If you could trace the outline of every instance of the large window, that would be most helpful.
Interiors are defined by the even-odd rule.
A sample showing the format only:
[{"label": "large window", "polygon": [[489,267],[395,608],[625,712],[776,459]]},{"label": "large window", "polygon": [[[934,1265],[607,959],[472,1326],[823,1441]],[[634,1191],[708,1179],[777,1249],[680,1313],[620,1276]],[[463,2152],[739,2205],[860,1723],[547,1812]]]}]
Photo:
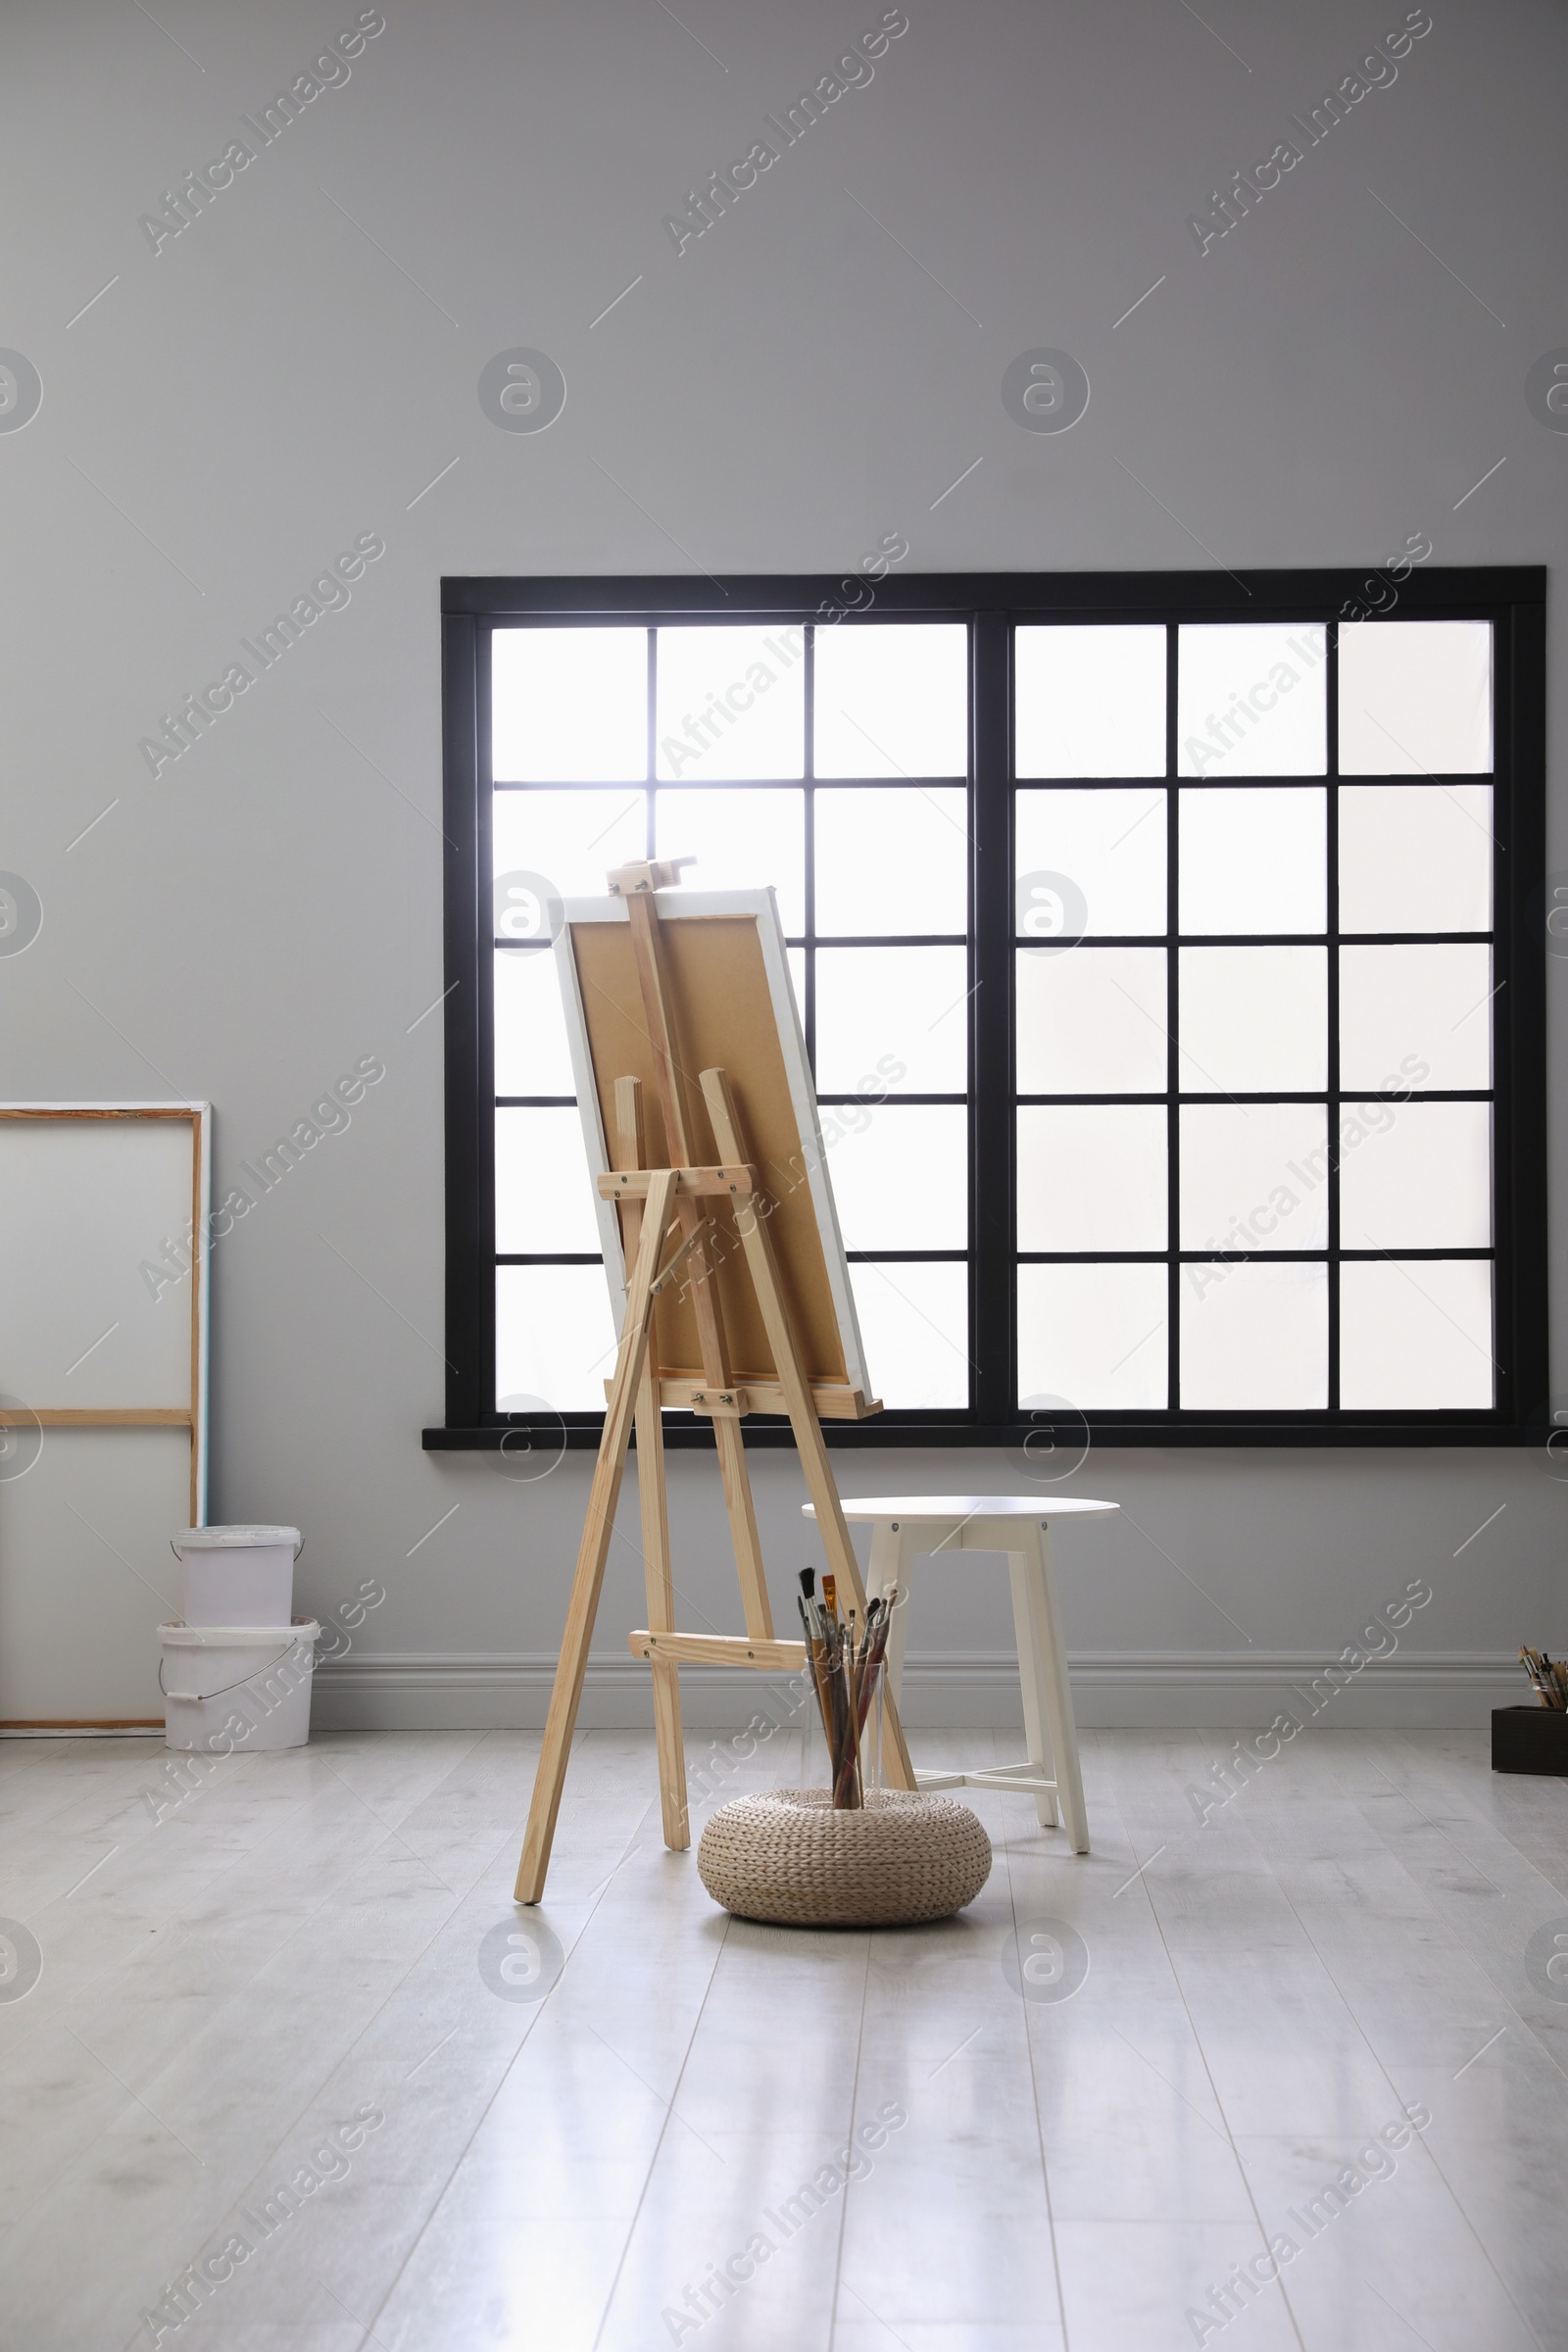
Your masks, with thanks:
[{"label": "large window", "polygon": [[1367,619],[1360,576],[907,579],[832,581],[447,583],[449,1278],[447,1427],[428,1443],[490,1444],[520,1420],[590,1442],[615,1346],[548,943],[561,898],[602,893],[608,867],[635,857],[696,856],[691,887],[774,886],[790,952],[871,1374],[889,1413],[834,1441],[1012,1442],[1070,1417],[1111,1440],[1485,1439],[1545,1420],[1541,908],[1542,574],[1409,572]]}]

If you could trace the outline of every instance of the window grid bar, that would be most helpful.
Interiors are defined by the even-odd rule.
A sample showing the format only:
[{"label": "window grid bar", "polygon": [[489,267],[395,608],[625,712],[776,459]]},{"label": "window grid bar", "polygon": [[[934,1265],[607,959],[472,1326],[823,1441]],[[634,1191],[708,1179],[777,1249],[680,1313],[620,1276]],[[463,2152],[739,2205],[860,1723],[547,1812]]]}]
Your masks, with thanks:
[{"label": "window grid bar", "polygon": [[[1424,1247],[1346,1248],[1335,1254],[1343,1262],[1382,1262],[1463,1259],[1492,1262],[1497,1255],[1494,1246],[1452,1245]],[[1261,1261],[1333,1263],[1327,1250],[1259,1250],[1250,1252],[1179,1249],[1174,1254],[1180,1263],[1252,1265]],[[1165,1263],[1171,1253],[1165,1250],[1130,1250],[1097,1249],[1080,1250],[1020,1250],[1017,1254],[1019,1263]]]},{"label": "window grid bar", "polygon": [[1166,629],[1166,915],[1168,942],[1166,948],[1167,1104],[1167,1409],[1178,1410],[1181,1404],[1181,1316],[1180,1261],[1176,1247],[1180,1228],[1180,1111],[1181,1074],[1178,1041],[1180,1033],[1179,953],[1179,824],[1178,747],[1179,625],[1172,620]]},{"label": "window grid bar", "polygon": [[817,1067],[816,1000],[817,979],[815,812],[814,747],[815,684],[815,626],[808,625],[804,633],[803,700],[805,739],[803,749],[804,794],[804,888],[805,894],[804,1003],[801,1008],[807,1055],[814,1082]]},{"label": "window grid bar", "polygon": [[[1493,768],[1467,771],[1359,772],[1339,778],[1348,788],[1395,786],[1419,789],[1435,783],[1446,786],[1492,786],[1502,765],[1494,759]],[[1250,775],[1236,773],[1212,777],[1177,777],[1179,789],[1204,793],[1245,792],[1259,788],[1323,788],[1329,778],[1328,769],[1320,771]],[[1113,776],[1061,776],[1046,778],[1016,778],[1016,789],[1022,792],[1159,790],[1166,779],[1159,774],[1127,773]]]},{"label": "window grid bar", "polygon": [[497,1266],[515,1265],[562,1265],[604,1266],[603,1253],[563,1251],[551,1252],[513,1252],[497,1251],[495,1261]]},{"label": "window grid bar", "polygon": [[[1020,1094],[1014,1098],[1019,1106],[1092,1106],[1105,1104],[1160,1106],[1170,1099],[1164,1092],[1140,1091],[1072,1092]],[[1327,1105],[1329,1098],[1325,1089],[1311,1091],[1184,1092],[1175,1099],[1182,1106],[1206,1106],[1227,1101],[1240,1106],[1277,1104]],[[1410,1103],[1461,1102],[1492,1102],[1496,1099],[1493,1090],[1420,1090],[1409,1093],[1393,1090],[1345,1090],[1340,1098],[1342,1103]]]},{"label": "window grid bar", "polygon": [[859,1250],[846,1249],[846,1257],[850,1263],[968,1263],[970,1252],[963,1249],[942,1250]]},{"label": "window grid bar", "polygon": [[1012,933],[1017,920],[1013,838],[1013,625],[1006,612],[984,608],[972,614],[968,642],[970,788],[967,808],[968,1002],[965,1013],[972,1100],[968,1117],[969,1233],[972,1255],[967,1340],[972,1412],[982,1424],[1017,1415],[1016,1122],[1009,1103],[1014,1079]]},{"label": "window grid bar", "polygon": [[[1086,934],[1076,942],[1073,951],[1102,949],[1234,946],[1298,946],[1319,947],[1375,945],[1403,946],[1457,944],[1494,944],[1495,934],[1491,931],[1408,931],[1378,933],[1337,933],[1237,932],[1220,933],[1132,934]],[[1020,951],[1040,944],[1020,935],[1013,943]]]},{"label": "window grid bar", "polygon": [[1338,620],[1331,619],[1326,626],[1325,704],[1327,793],[1325,816],[1325,910],[1329,941],[1326,975],[1328,1176],[1327,1203],[1329,1253],[1327,1284],[1327,1409],[1337,1411],[1341,1404],[1341,1192],[1340,1169],[1341,1097],[1339,899],[1339,655]]},{"label": "window grid bar", "polygon": [[[847,790],[963,789],[969,780],[963,775],[914,775],[900,773],[892,777],[848,775],[839,777],[809,779],[825,791]],[[791,776],[757,778],[713,776],[662,780],[653,771],[646,780],[659,789],[702,792],[740,789],[782,792],[801,789],[808,778],[804,773]],[[599,778],[544,778],[497,780],[492,788],[499,793],[521,793],[615,789],[617,785],[636,784],[644,779]]]}]

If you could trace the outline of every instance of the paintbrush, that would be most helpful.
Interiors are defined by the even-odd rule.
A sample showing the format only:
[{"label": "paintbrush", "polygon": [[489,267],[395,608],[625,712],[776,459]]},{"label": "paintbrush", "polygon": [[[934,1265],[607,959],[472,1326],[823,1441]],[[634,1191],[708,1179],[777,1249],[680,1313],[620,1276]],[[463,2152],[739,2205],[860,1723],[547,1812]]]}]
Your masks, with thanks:
[{"label": "paintbrush", "polygon": [[857,1770],[858,1759],[855,1715],[851,1689],[848,1654],[842,1642],[839,1648],[838,1670],[832,1680],[833,1715],[833,1809],[859,1809],[860,1799]]},{"label": "paintbrush", "polygon": [[892,1602],[883,1607],[868,1638],[867,1655],[861,1675],[858,1701],[858,1729],[863,1730],[878,1673],[882,1666],[891,1623]]},{"label": "paintbrush", "polygon": [[1548,1653],[1536,1651],[1528,1645],[1521,1645],[1519,1656],[1542,1704],[1555,1711],[1568,1711],[1568,1668],[1551,1660]]},{"label": "paintbrush", "polygon": [[[831,1750],[831,1729],[830,1704],[826,1688],[827,1671],[825,1645],[808,1613],[808,1601],[802,1596],[798,1601],[805,1637],[806,1660],[820,1712],[824,1733]],[[802,1583],[811,1571],[803,1573]]]}]

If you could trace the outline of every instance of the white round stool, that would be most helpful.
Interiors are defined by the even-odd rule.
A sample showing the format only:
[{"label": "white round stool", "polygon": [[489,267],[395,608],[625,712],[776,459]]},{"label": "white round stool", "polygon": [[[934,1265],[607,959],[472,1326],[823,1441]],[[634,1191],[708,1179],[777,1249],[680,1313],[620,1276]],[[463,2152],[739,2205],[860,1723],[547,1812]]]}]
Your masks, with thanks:
[{"label": "white round stool", "polygon": [[[1116,1503],[1074,1497],[1047,1498],[1038,1494],[913,1496],[843,1499],[845,1520],[873,1526],[867,1594],[896,1580],[900,1595],[889,1637],[884,1672],[896,1704],[901,1695],[911,1562],[916,1554],[944,1554],[962,1550],[1006,1552],[1008,1559],[1028,1757],[1024,1762],[970,1771],[915,1770],[915,1782],[921,1790],[967,1786],[1032,1793],[1042,1827],[1055,1826],[1059,1814],[1077,1854],[1090,1851],[1073,1709],[1060,1629],[1050,1540],[1052,1522],[1113,1514]],[[815,1519],[814,1505],[806,1504],[804,1515]]]}]

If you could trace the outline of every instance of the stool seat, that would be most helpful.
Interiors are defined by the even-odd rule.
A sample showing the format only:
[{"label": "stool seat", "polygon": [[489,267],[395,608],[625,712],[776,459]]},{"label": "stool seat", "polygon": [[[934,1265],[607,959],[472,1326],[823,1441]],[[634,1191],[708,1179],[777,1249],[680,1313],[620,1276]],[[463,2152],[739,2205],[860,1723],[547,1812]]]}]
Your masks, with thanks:
[{"label": "stool seat", "polygon": [[[1050,1533],[1054,1522],[1114,1514],[1118,1504],[1085,1497],[1035,1494],[921,1495],[842,1498],[845,1521],[873,1526],[868,1591],[896,1582],[900,1595],[888,1641],[885,1670],[889,1691],[897,1704],[901,1696],[912,1558],[957,1551],[1004,1552],[1008,1558],[1028,1758],[1015,1764],[960,1772],[914,1770],[920,1790],[971,1786],[1033,1794],[1042,1827],[1056,1826],[1059,1811],[1075,1853],[1090,1851],[1074,1718],[1054,1584]],[[814,1520],[815,1508],[808,1502],[803,1515]]]},{"label": "stool seat", "polygon": [[[1114,1514],[1121,1506],[1111,1501],[1065,1496],[1048,1500],[1039,1495],[1005,1495],[984,1494],[863,1498],[843,1498],[841,1505],[846,1520],[857,1523],[899,1520],[922,1527],[931,1523],[971,1522],[1019,1519],[1045,1521]],[[814,1504],[803,1505],[803,1515],[815,1518]],[[974,1542],[968,1548],[987,1548]],[[988,1548],[1003,1549],[1006,1546],[996,1544]]]}]

